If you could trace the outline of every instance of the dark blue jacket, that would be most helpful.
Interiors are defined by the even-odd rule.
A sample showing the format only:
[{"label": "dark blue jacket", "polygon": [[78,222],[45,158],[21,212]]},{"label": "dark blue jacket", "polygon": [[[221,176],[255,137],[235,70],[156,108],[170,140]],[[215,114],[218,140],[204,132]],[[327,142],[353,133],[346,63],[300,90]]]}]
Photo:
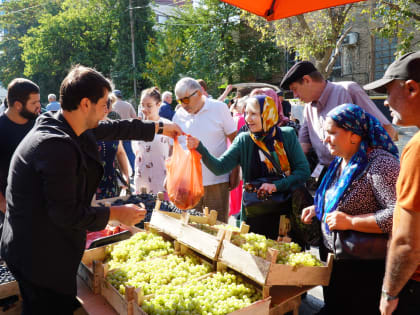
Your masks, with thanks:
[{"label": "dark blue jacket", "polygon": [[175,112],[172,108],[171,105],[164,101],[159,110],[159,116],[167,119],[172,121],[173,115],[174,117]]}]

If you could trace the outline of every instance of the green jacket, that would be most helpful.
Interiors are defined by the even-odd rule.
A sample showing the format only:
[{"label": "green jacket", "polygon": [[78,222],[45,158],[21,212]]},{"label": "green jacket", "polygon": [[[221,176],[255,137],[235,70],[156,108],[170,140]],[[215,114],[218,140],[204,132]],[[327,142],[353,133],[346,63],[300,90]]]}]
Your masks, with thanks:
[{"label": "green jacket", "polygon": [[[197,151],[202,155],[203,163],[216,175],[221,175],[229,172],[234,169],[237,165],[241,165],[243,181],[245,183],[251,180],[256,180],[250,177],[252,155],[255,144],[251,138],[249,132],[242,132],[234,140],[231,146],[218,158],[212,156],[200,141]],[[274,183],[278,191],[287,191],[305,183],[310,175],[309,165],[296,136],[294,129],[290,127],[281,127],[285,149],[291,168],[291,175]],[[241,220],[245,220],[246,218],[243,206],[241,209]]]}]

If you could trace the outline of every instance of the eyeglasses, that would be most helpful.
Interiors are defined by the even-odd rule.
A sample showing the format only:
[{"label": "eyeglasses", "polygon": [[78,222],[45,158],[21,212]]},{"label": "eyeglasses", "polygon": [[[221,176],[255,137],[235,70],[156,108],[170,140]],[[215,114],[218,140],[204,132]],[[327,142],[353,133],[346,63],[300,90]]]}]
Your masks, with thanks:
[{"label": "eyeglasses", "polygon": [[177,100],[178,103],[180,104],[184,103],[185,104],[189,104],[190,102],[190,98],[195,95],[198,91],[197,89],[195,92],[190,95],[189,96],[178,99]]}]

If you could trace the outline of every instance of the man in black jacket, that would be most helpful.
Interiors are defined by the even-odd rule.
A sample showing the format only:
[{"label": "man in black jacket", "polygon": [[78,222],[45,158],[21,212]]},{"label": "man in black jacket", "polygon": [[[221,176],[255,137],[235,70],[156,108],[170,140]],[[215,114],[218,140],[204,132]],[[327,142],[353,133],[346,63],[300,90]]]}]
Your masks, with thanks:
[{"label": "man in black jacket", "polygon": [[96,143],[97,140],[131,139],[151,141],[156,133],[162,133],[169,136],[179,135],[181,131],[177,125],[169,123],[165,125],[137,120],[106,121],[98,124],[103,117],[111,85],[101,74],[92,69],[76,65],[62,82],[60,90],[60,100],[62,111],[55,113],[47,113],[39,118],[33,128],[15,151],[11,163],[6,193],[7,209],[1,243],[1,253],[8,266],[18,281],[23,300],[23,314],[72,314],[76,305],[76,278],[78,266],[84,251],[86,238],[86,230],[92,231],[104,229],[109,220],[117,220],[127,225],[132,225],[142,221],[146,212],[134,205],[106,207],[91,207],[90,203],[103,173]]}]

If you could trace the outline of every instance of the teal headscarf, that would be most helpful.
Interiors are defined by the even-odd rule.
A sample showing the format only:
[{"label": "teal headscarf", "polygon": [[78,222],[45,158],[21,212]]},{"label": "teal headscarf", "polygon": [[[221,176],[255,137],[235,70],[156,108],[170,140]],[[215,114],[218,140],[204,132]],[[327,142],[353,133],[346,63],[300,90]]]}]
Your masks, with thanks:
[{"label": "teal headscarf", "polygon": [[[326,192],[330,187],[338,168],[342,162],[342,157],[335,157],[328,169],[315,195],[315,204],[316,214],[321,223],[327,214],[335,211],[338,204],[343,194],[353,181],[363,174],[368,165],[368,160],[367,156],[369,148],[379,148],[389,152],[397,159],[399,158],[397,148],[390,137],[377,118],[371,115],[358,106],[353,104],[344,104],[334,108],[326,116],[332,118],[339,127],[352,132],[362,137],[359,149],[353,156],[340,175],[333,188],[334,192],[326,196]],[[329,231],[327,223],[326,230]]]}]

